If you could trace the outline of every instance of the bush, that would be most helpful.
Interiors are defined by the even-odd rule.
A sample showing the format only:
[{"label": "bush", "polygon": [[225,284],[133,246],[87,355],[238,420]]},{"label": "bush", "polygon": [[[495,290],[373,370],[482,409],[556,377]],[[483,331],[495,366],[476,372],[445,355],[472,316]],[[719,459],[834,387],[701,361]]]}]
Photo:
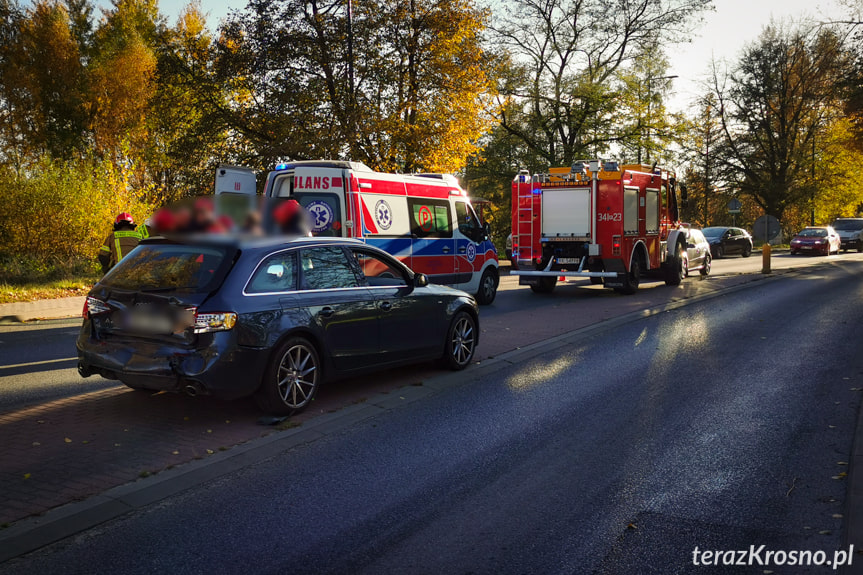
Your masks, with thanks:
[{"label": "bush", "polygon": [[109,162],[89,160],[65,163],[44,158],[24,173],[0,170],[0,272],[4,281],[10,282],[61,279],[75,274],[92,275],[100,246],[111,229],[116,214],[125,211],[130,212],[137,222],[142,222],[152,211],[158,195],[151,189],[135,192],[128,183],[128,173],[117,169]]}]

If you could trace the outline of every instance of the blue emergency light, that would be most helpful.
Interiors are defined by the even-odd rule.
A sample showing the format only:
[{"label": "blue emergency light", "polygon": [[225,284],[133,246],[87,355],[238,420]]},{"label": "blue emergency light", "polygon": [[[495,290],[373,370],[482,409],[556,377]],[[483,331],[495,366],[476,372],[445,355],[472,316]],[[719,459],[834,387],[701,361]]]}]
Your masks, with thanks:
[{"label": "blue emergency light", "polygon": [[288,164],[286,163],[279,163],[281,164],[277,164],[275,169],[278,170],[285,170],[288,168]]},{"label": "blue emergency light", "polygon": [[535,188],[537,189],[533,189],[532,192],[534,194],[541,194],[542,192],[541,188]]}]

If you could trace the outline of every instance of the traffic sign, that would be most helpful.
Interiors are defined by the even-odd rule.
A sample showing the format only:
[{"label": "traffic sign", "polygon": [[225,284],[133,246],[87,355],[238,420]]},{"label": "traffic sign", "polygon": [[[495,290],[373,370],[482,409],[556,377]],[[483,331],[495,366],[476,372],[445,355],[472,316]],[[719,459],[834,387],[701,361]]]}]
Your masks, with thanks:
[{"label": "traffic sign", "polygon": [[741,212],[742,205],[740,201],[736,198],[732,198],[728,203],[727,209],[730,214],[737,214]]},{"label": "traffic sign", "polygon": [[781,226],[778,219],[771,215],[765,215],[758,218],[754,223],[752,236],[756,239],[764,241],[769,241],[775,239],[781,232]]}]

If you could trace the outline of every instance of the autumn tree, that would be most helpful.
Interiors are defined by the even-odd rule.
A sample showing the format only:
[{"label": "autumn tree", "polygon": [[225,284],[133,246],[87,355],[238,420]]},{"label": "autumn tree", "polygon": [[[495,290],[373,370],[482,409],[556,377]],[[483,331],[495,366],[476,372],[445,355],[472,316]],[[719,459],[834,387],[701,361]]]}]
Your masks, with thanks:
[{"label": "autumn tree", "polygon": [[688,122],[685,137],[679,139],[684,151],[682,156],[689,164],[685,177],[688,193],[687,205],[684,210],[684,219],[702,227],[716,224],[724,213],[725,205],[731,196],[717,194],[718,188],[729,192],[736,191],[727,187],[720,170],[721,161],[724,153],[718,103],[715,94],[709,92],[697,100],[695,112]]},{"label": "autumn tree", "polygon": [[[222,110],[232,129],[252,141],[261,158],[350,158],[383,170],[422,171],[454,171],[462,168],[478,137],[488,128],[488,118],[483,116],[484,98],[491,86],[487,53],[481,48],[482,32],[487,15],[470,0],[413,0],[395,3],[379,0],[361,0],[353,3],[353,19],[348,21],[346,2],[321,0],[276,2],[252,0],[245,10],[227,23],[218,42],[217,68],[221,84],[230,88],[231,100]],[[353,41],[348,43],[349,23]]]},{"label": "autumn tree", "polygon": [[119,161],[133,159],[148,142],[147,117],[155,86],[154,79],[157,61],[155,49],[163,23],[158,11],[156,0],[113,0],[113,7],[105,12],[104,22],[95,32],[94,56],[90,66],[93,93],[90,101],[92,129],[96,153]]},{"label": "autumn tree", "polygon": [[71,28],[72,22],[64,4],[55,0],[40,0],[25,12],[17,11],[7,2],[1,8],[3,38],[0,60],[4,139],[8,152],[20,160],[32,159],[45,152],[63,160],[81,153],[86,146],[86,104],[88,85],[79,47]]},{"label": "autumn tree", "polygon": [[846,61],[840,40],[832,31],[822,28],[815,31],[787,30],[772,24],[765,29],[759,39],[745,49],[738,63],[727,78],[714,73],[713,86],[718,101],[725,151],[722,167],[725,180],[753,199],[766,213],[782,219],[788,209],[805,205],[811,206],[818,187],[813,175],[821,131],[841,107],[837,87]]},{"label": "autumn tree", "polygon": [[[577,159],[604,152],[613,144],[623,142],[640,149],[644,144],[644,134],[651,128],[647,110],[652,95],[660,92],[662,84],[651,84],[656,76],[665,76],[660,48],[686,37],[695,19],[712,4],[709,0],[620,0],[611,5],[603,0],[507,0],[494,24],[496,44],[504,49],[510,60],[509,73],[500,84],[501,99],[497,117],[506,131],[521,140],[548,165],[568,165]],[[628,106],[640,120],[634,127],[631,117],[621,118],[622,94],[635,92],[637,102],[629,101]],[[643,62],[640,67],[632,66],[640,56]]]}]

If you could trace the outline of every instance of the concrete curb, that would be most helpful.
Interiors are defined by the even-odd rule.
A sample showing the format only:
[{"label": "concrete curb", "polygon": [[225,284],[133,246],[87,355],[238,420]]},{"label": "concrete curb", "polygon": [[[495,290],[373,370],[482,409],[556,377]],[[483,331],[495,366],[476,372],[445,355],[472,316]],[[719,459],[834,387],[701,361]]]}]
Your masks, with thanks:
[{"label": "concrete curb", "polygon": [[[372,398],[366,402],[345,407],[337,412],[324,414],[304,423],[299,427],[268,435],[140,480],[116,487],[83,501],[68,504],[51,510],[43,515],[22,520],[0,532],[0,564],[71,536],[194,487],[273,457],[297,447],[340,432],[357,423],[456,386],[589,339],[597,333],[649,317],[761,285],[784,277],[797,275],[806,270],[784,270],[780,273],[759,276],[750,281],[724,289],[687,298],[619,316],[510,351],[475,365],[462,372],[445,373],[431,377],[420,385],[409,385]],[[863,509],[863,476],[860,476],[860,489],[854,492],[854,508]],[[859,513],[855,533],[858,522],[863,529],[863,513]],[[853,541],[849,514],[848,538]],[[863,451],[863,441],[854,443]],[[852,491],[849,485],[849,510]],[[863,431],[859,423],[857,433]]]},{"label": "concrete curb", "polygon": [[858,408],[852,451],[849,457],[849,472],[844,511],[845,527],[842,544],[842,549],[847,549],[851,543],[855,546],[854,561],[850,566],[843,566],[840,572],[846,575],[863,575],[863,521],[863,409]]},{"label": "concrete curb", "polygon": [[52,319],[58,319],[81,316],[86,296],[74,297],[12,303],[0,304],[0,324],[21,323],[35,320]]}]

